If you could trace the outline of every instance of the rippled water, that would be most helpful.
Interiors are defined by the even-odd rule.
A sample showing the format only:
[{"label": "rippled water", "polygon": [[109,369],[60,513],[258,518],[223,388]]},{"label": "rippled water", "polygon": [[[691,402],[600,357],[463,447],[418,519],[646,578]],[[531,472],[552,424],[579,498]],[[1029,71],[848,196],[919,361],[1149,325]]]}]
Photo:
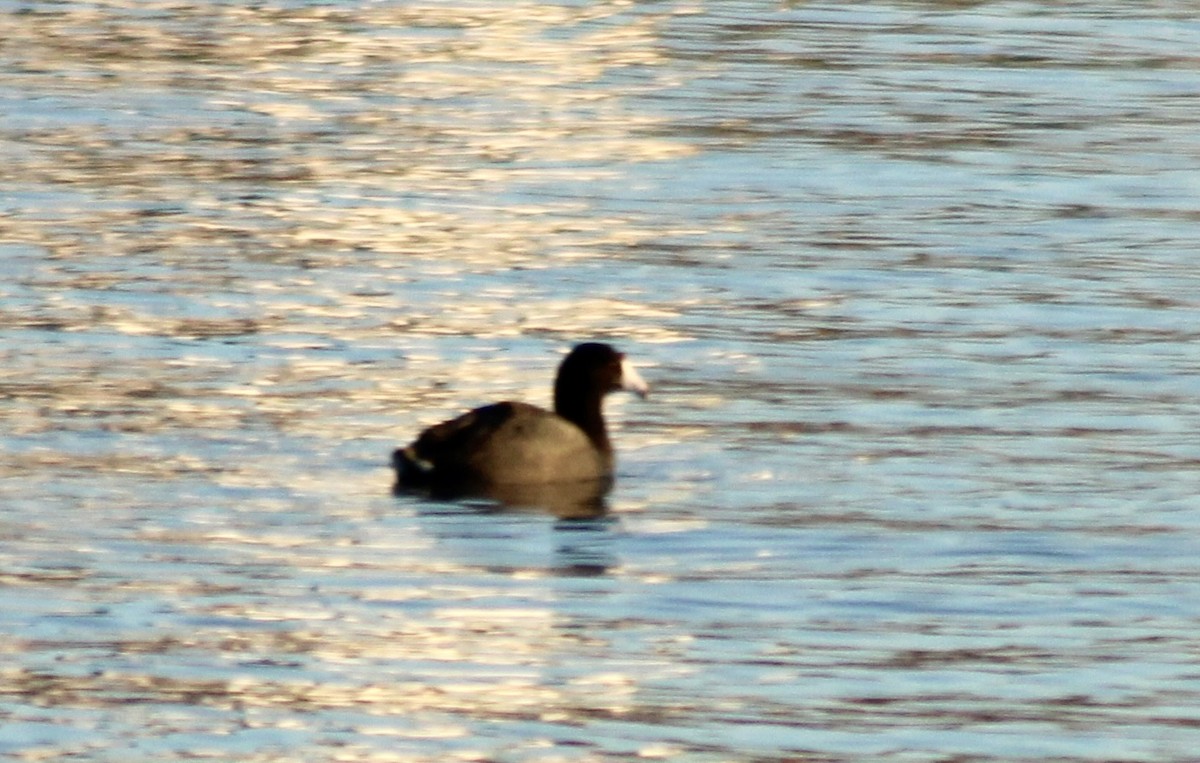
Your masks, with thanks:
[{"label": "rippled water", "polygon": [[[1200,748],[1200,320],[1200,129],[1200,25],[1185,2],[466,3],[0,3],[0,634],[0,755],[16,760],[691,761],[1186,761]],[[388,451],[426,425],[481,402],[510,397],[546,403],[554,364],[572,342],[608,338],[640,362],[655,396],[610,404],[621,466],[606,519],[581,523],[389,496]]]}]

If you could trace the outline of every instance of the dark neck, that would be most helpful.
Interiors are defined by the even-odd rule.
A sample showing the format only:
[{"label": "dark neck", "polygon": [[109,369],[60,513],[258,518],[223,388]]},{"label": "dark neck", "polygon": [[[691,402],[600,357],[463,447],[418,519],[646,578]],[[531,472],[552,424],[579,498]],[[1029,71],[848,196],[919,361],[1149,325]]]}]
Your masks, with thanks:
[{"label": "dark neck", "polygon": [[579,426],[601,452],[607,454],[612,452],[601,410],[602,395],[591,390],[581,395],[577,389],[574,395],[564,394],[562,390],[555,388],[555,413]]}]

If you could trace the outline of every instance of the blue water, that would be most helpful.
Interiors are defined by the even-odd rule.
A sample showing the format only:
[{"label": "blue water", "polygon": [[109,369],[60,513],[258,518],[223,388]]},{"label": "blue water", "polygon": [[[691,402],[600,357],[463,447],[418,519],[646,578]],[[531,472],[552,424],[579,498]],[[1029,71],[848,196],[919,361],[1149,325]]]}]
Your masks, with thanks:
[{"label": "blue water", "polygon": [[[1196,251],[1200,251],[1197,24],[1185,3],[640,3],[91,4],[0,4],[0,264],[0,755],[16,760],[693,761],[1190,761],[1200,747],[1199,397]],[[655,389],[649,401],[613,397],[607,407],[620,461],[607,517],[589,522],[391,496],[388,453],[427,425],[483,402],[513,397],[545,405],[555,364],[573,342],[609,340],[632,357]]]}]

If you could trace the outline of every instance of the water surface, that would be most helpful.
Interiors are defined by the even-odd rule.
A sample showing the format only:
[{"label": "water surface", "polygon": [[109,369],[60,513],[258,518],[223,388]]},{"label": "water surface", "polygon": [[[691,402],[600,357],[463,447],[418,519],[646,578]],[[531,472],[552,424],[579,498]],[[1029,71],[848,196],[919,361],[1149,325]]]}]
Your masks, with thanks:
[{"label": "water surface", "polygon": [[[0,432],[1,753],[16,760],[693,761],[1186,761],[1200,748],[1200,519],[1200,397],[1195,254],[1200,248],[1199,26],[1188,3],[477,3],[434,4],[0,3]],[[621,464],[607,518],[583,523],[389,495],[388,451],[424,426],[484,401],[515,397],[545,404],[559,355],[580,339],[612,340],[640,363],[654,397],[609,404]]]}]

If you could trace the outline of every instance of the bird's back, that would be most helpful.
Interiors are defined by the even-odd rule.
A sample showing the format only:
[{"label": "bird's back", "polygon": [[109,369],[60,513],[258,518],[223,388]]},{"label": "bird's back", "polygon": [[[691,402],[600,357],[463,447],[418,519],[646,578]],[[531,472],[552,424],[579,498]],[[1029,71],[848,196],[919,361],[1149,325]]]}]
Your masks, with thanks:
[{"label": "bird's back", "polygon": [[415,442],[395,453],[399,487],[431,487],[472,489],[491,485],[538,484],[604,479],[611,475],[612,453],[600,450],[579,427],[554,413],[532,405],[516,402],[501,402],[472,410],[460,416],[424,430]]}]

